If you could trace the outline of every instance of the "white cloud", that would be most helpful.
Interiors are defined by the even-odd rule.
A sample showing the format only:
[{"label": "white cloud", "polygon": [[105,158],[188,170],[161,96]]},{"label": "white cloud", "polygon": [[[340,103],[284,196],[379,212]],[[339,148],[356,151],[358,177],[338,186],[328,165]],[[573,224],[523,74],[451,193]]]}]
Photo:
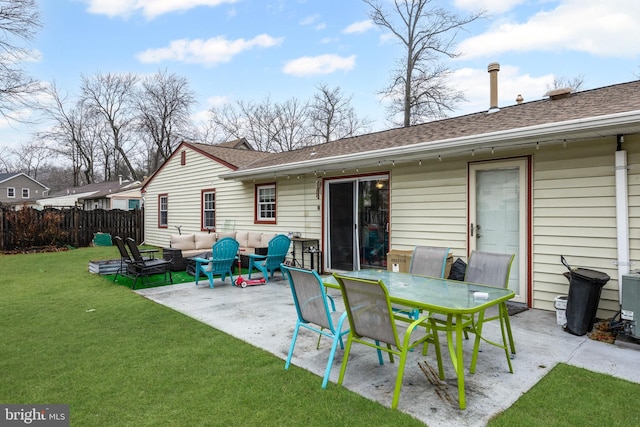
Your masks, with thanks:
[{"label": "white cloud", "polygon": [[625,0],[562,0],[555,9],[539,12],[531,16],[526,22],[500,21],[485,33],[462,41],[459,45],[459,49],[464,55],[464,59],[496,55],[506,52],[553,51],[578,51],[602,57],[616,57],[631,58],[640,53],[640,44],[636,42],[640,37],[640,2],[629,2]]},{"label": "white cloud", "polygon": [[219,107],[224,105],[230,103],[232,98],[229,96],[212,96],[208,98],[207,97],[206,104],[208,109],[212,107]]},{"label": "white cloud", "polygon": [[519,4],[526,3],[527,0],[455,0],[454,3],[455,7],[461,9],[471,11],[480,10],[478,9],[486,10],[490,14],[504,13],[512,9]]},{"label": "white cloud", "polygon": [[282,43],[283,38],[275,38],[265,34],[261,34],[249,40],[242,39],[228,40],[222,36],[211,38],[207,40],[197,39],[191,40],[183,39],[172,41],[167,48],[149,49],[138,54],[137,56],[138,60],[144,63],[158,63],[164,61],[174,61],[190,63],[196,63],[211,66],[231,61],[233,57],[247,50],[255,48],[267,48],[277,46]]},{"label": "white cloud", "polygon": [[348,71],[354,67],[356,55],[345,57],[333,54],[328,54],[312,57],[302,57],[287,62],[283,69],[283,73],[301,77],[322,74],[329,74],[341,70]]},{"label": "white cloud", "polygon": [[304,26],[306,25],[310,25],[317,21],[319,17],[319,15],[312,15],[304,18],[300,21],[300,24]]},{"label": "white cloud", "polygon": [[343,31],[343,33],[348,34],[359,33],[363,33],[375,27],[374,23],[370,20],[361,21],[355,22],[346,27]]},{"label": "white cloud", "polygon": [[120,16],[127,17],[137,12],[141,12],[147,18],[152,19],[163,14],[179,11],[183,11],[200,6],[214,7],[226,3],[232,4],[239,0],[84,0],[88,5],[88,12],[96,14],[103,14],[112,17]]},{"label": "white cloud", "polygon": [[[542,99],[545,92],[554,79],[554,75],[546,75],[535,77],[528,74],[521,74],[519,67],[507,65],[502,65],[498,74],[498,104],[500,108],[516,104],[516,98],[519,94],[523,96],[525,102]],[[489,74],[486,68],[479,69],[473,68],[462,68],[454,72],[450,80],[451,86],[463,92],[468,101],[459,105],[455,115],[459,115],[489,110],[490,94]]]}]

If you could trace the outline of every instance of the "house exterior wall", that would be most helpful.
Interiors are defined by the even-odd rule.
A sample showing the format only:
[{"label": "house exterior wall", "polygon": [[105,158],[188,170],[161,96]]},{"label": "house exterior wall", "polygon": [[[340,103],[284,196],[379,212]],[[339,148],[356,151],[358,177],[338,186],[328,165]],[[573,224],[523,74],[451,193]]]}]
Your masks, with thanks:
[{"label": "house exterior wall", "polygon": [[[510,158],[531,158],[531,232],[529,245],[531,249],[530,282],[531,307],[553,311],[555,296],[568,293],[569,284],[563,274],[567,269],[560,263],[560,255],[564,255],[573,267],[589,268],[607,273],[611,278],[602,291],[598,318],[612,317],[619,309],[619,298],[616,261],[617,251],[615,183],[614,157],[616,148],[615,138],[602,138],[587,141],[531,147],[492,154],[486,152],[448,158],[427,160],[364,170],[359,173],[388,173],[390,180],[390,249],[409,250],[418,245],[450,246],[454,257],[467,258],[468,163]],[[187,149],[186,165],[180,166],[180,156],[173,157],[148,185],[145,199],[146,243],[166,247],[169,235],[177,232],[176,226],[181,226],[183,234],[200,231],[200,215],[201,189],[216,189],[216,225],[220,229],[226,221],[232,221],[235,229],[280,232],[300,232],[303,237],[322,239],[323,180],[341,177],[337,170],[318,177],[311,173],[298,176],[279,176],[264,182],[240,182],[219,180],[216,176],[229,171],[226,167],[197,152]],[[630,256],[632,263],[640,257],[640,167],[633,167],[640,162],[640,136],[626,136],[623,148],[628,152],[628,177]],[[254,224],[254,185],[274,181],[277,189],[277,225]],[[157,228],[157,194],[169,194],[169,228]]]},{"label": "house exterior wall", "polygon": [[[589,268],[607,273],[611,278],[602,291],[598,314],[600,318],[612,317],[619,309],[619,284],[617,278],[617,242],[614,158],[616,147],[615,137],[574,143],[544,146],[537,150],[532,148],[499,153],[501,158],[515,158],[531,156],[532,167],[531,234],[531,306],[538,309],[553,310],[556,296],[568,293],[569,283],[563,274],[567,270],[560,262],[560,255],[564,255],[573,267]],[[469,156],[464,158],[423,161],[423,165],[414,164],[393,168],[391,178],[391,209],[390,240],[392,249],[411,249],[416,245],[449,246],[455,256],[466,260],[467,248],[467,197],[468,163],[483,160],[483,155]],[[640,161],[640,136],[627,136],[623,147],[628,152],[628,173],[630,253],[631,263],[640,257],[640,169],[632,166]],[[485,160],[493,160],[492,156],[484,155]]]},{"label": "house exterior wall", "polygon": [[[286,234],[290,232],[299,231],[305,236],[319,238],[321,212],[318,208],[320,201],[315,198],[315,178],[293,176],[264,181],[248,182],[225,181],[216,177],[221,174],[229,172],[229,168],[196,151],[186,148],[186,164],[182,166],[180,155],[171,157],[163,167],[147,185],[144,197],[145,213],[145,240],[147,244],[163,247],[168,246],[170,234],[178,234],[178,225],[182,234],[201,232],[201,190],[215,190],[216,228],[221,231],[225,228]],[[275,224],[254,224],[254,185],[268,182],[276,182],[277,200],[277,220]],[[158,197],[161,193],[168,195],[168,228],[158,227]]]},{"label": "house exterior wall", "polygon": [[[24,175],[21,174],[0,183],[0,203],[18,204],[31,202],[43,196],[44,190],[47,190],[43,186],[39,185]],[[11,198],[7,197],[7,189],[10,187],[15,189],[15,197]],[[23,189],[29,189],[29,198],[23,198]]]}]

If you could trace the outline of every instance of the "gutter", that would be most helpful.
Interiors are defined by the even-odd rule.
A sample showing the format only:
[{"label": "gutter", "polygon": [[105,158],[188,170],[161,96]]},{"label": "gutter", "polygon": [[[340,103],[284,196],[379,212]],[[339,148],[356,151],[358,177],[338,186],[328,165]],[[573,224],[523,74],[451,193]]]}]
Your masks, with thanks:
[{"label": "gutter", "polygon": [[556,144],[568,139],[573,140],[627,134],[640,133],[640,110],[627,112],[519,128],[463,137],[424,142],[410,145],[322,158],[241,170],[220,174],[219,177],[223,179],[235,180],[264,178],[292,174],[303,174],[320,170],[335,170],[347,168],[374,166],[383,162],[398,161],[426,160],[430,156],[434,158],[447,155],[456,155],[473,150],[498,148],[503,149],[535,145]]}]

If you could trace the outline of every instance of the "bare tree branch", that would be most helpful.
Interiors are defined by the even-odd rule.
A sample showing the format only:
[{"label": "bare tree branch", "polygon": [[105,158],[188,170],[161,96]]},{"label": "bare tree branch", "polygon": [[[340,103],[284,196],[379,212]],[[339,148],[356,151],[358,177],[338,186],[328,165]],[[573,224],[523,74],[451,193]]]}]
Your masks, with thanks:
[{"label": "bare tree branch", "polygon": [[27,74],[20,64],[33,57],[34,53],[19,43],[32,40],[36,32],[41,26],[40,17],[35,0],[0,0],[0,115],[13,120],[20,120],[17,116],[12,114],[16,109],[23,107],[32,107],[31,96],[42,90],[42,85]]},{"label": "bare tree branch", "polygon": [[[432,0],[394,0],[393,11],[390,15],[377,0],[363,0],[370,8],[369,16],[375,24],[390,31],[401,44],[405,52],[404,57],[398,61],[398,68],[392,72],[390,85],[380,93],[391,100],[388,110],[391,121],[406,127],[429,119],[446,117],[446,113],[453,110],[456,104],[464,99],[464,94],[449,86],[446,81],[451,72],[446,66],[439,62],[439,57],[454,58],[460,55],[454,50],[456,37],[464,26],[484,16],[484,11],[479,11],[462,17],[441,8],[431,6]],[[397,114],[403,115],[400,124],[394,119]]]},{"label": "bare tree branch", "polygon": [[195,101],[195,94],[190,90],[187,79],[174,74],[169,74],[165,71],[143,79],[141,88],[137,93],[134,103],[137,114],[137,123],[142,139],[148,141],[149,145],[148,150],[149,164],[148,168],[150,172],[155,170],[172,154],[174,150],[191,130],[192,126],[189,115],[190,110]]}]

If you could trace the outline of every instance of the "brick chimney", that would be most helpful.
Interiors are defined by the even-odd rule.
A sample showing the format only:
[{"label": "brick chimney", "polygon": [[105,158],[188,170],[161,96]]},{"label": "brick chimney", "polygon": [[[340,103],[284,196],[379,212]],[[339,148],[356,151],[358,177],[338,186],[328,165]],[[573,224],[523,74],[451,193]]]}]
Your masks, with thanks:
[{"label": "brick chimney", "polygon": [[490,107],[488,112],[492,112],[499,111],[498,102],[498,72],[500,69],[499,63],[495,62],[489,64],[487,69],[490,75]]}]

